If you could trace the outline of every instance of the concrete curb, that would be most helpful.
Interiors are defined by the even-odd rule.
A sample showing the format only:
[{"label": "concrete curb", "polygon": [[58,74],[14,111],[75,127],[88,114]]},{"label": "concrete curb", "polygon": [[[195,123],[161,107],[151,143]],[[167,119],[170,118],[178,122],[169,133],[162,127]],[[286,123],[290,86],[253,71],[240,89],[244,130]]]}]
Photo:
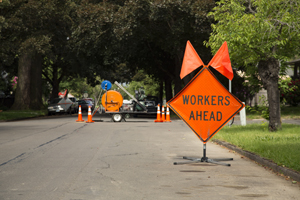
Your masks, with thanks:
[{"label": "concrete curb", "polygon": [[295,171],[291,169],[280,166],[269,160],[261,157],[251,152],[243,150],[237,147],[236,146],[226,142],[214,139],[212,141],[220,145],[224,146],[229,149],[233,150],[238,153],[260,164],[268,167],[273,169],[274,172],[276,172],[284,174],[285,176],[289,176],[292,179],[296,181],[300,182],[300,173]]}]

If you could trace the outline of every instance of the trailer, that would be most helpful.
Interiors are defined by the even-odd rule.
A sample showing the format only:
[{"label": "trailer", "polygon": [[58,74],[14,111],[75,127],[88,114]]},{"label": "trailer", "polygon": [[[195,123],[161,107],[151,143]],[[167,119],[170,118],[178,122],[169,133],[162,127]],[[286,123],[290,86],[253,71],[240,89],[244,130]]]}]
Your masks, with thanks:
[{"label": "trailer", "polygon": [[135,97],[131,94],[120,84],[116,81],[114,83],[117,87],[124,91],[132,100],[133,102],[132,106],[125,108],[125,106],[123,106],[123,96],[119,92],[114,90],[110,90],[112,86],[112,84],[108,81],[103,81],[101,85],[102,88],[105,92],[102,97],[101,99],[101,103],[104,110],[99,113],[102,114],[110,114],[112,117],[112,121],[117,122],[126,121],[126,117],[127,119],[130,115],[147,114],[156,114],[157,106],[154,101],[142,101]]}]

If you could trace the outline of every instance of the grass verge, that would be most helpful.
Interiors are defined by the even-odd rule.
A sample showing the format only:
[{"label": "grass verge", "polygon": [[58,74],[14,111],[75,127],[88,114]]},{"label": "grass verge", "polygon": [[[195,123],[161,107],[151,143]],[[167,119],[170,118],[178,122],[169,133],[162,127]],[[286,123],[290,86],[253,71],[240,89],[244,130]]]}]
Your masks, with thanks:
[{"label": "grass verge", "polygon": [[[284,119],[300,119],[300,106],[295,107],[289,106],[281,106],[281,118]],[[246,110],[247,119],[263,119],[263,117],[261,115],[261,107],[251,107]]]},{"label": "grass verge", "polygon": [[281,108],[281,117],[285,119],[300,119],[300,106],[294,107],[289,106],[285,106]]},{"label": "grass verge", "polygon": [[217,133],[213,138],[230,143],[244,150],[246,150],[273,161],[280,166],[287,167],[296,171],[300,172],[300,126],[291,124],[282,124],[282,130],[275,132],[269,132],[267,124],[252,124],[245,126],[239,126],[225,127]]},{"label": "grass verge", "polygon": [[21,119],[35,117],[47,115],[47,110],[26,110],[14,111],[10,110],[12,111],[1,111],[0,114],[0,121],[6,121],[10,120]]}]

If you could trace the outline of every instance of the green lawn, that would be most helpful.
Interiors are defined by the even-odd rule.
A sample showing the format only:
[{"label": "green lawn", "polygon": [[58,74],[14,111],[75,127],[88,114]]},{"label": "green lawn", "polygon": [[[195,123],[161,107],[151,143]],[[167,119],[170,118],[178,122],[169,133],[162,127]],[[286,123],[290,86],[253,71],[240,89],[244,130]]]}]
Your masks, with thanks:
[{"label": "green lawn", "polygon": [[22,110],[20,111],[1,111],[0,114],[0,121],[5,121],[10,120],[21,119],[28,118],[32,117],[43,116],[47,114],[47,110],[41,110],[37,111],[29,110]]},{"label": "green lawn", "polygon": [[282,124],[282,130],[275,132],[268,132],[268,123],[262,124],[250,124],[246,126],[234,126],[230,127],[226,126],[215,135],[213,139],[216,139],[228,142],[243,149],[254,153],[263,157],[271,160],[275,162],[276,164],[290,168],[300,172],[300,126],[291,124]]},{"label": "green lawn", "polygon": [[[300,106],[296,107],[286,106],[282,106],[281,109],[281,118],[284,119],[300,119]],[[247,119],[262,119],[261,114],[260,108],[258,107],[251,107],[251,110],[249,109],[246,110],[246,113]]]},{"label": "green lawn", "polygon": [[294,107],[289,106],[285,106],[281,108],[281,114],[282,118],[287,119],[300,119],[300,106]]}]

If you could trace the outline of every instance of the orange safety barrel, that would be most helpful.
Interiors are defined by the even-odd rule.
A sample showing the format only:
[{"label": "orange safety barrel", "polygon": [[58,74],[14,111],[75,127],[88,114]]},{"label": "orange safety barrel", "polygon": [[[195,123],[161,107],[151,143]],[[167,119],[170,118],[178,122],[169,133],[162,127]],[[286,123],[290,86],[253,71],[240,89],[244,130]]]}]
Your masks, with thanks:
[{"label": "orange safety barrel", "polygon": [[119,109],[122,105],[123,103],[123,99],[122,95],[118,92],[117,91],[109,90],[102,96],[102,105],[105,109],[107,111],[119,111]]}]

